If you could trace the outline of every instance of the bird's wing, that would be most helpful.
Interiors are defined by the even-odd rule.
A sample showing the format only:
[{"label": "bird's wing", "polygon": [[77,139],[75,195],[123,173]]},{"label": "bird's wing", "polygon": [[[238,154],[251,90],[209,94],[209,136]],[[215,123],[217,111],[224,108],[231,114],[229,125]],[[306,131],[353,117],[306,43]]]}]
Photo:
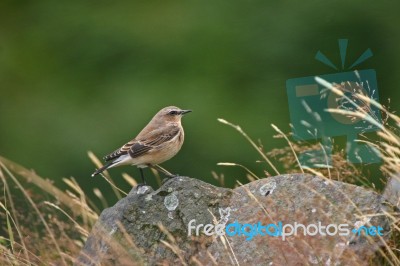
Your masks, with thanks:
[{"label": "bird's wing", "polygon": [[134,139],[125,144],[120,148],[102,158],[106,161],[110,161],[128,153],[129,150],[131,146],[135,144],[137,142],[136,139]]},{"label": "bird's wing", "polygon": [[177,136],[180,132],[180,128],[175,125],[169,125],[171,126],[164,127],[151,131],[147,134],[143,135],[140,139],[134,139],[124,145],[119,149],[108,155],[104,157],[104,160],[109,161],[119,157],[128,153],[129,153],[132,158],[138,157],[144,154],[170,140]]},{"label": "bird's wing", "polygon": [[129,150],[129,153],[132,158],[138,157],[158,147],[171,140],[179,134],[180,134],[180,127],[173,125],[168,126],[154,130],[150,132],[144,136],[132,145]]}]

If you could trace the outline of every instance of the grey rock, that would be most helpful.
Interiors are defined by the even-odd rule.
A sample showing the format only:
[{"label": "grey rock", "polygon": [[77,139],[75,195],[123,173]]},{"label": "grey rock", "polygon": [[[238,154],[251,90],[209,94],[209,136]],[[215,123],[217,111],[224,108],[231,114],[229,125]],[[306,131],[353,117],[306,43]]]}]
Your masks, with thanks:
[{"label": "grey rock", "polygon": [[383,197],[394,206],[400,209],[400,174],[396,174],[398,175],[393,175],[390,179],[389,177],[388,183],[387,183],[383,193]]},{"label": "grey rock", "polygon": [[[377,249],[388,236],[390,219],[382,214],[390,208],[383,204],[381,196],[370,190],[353,185],[329,180],[309,175],[298,174],[271,177],[255,181],[232,190],[214,186],[196,179],[185,177],[177,177],[168,181],[155,191],[151,189],[135,188],[114,206],[104,210],[94,227],[80,255],[77,259],[76,265],[197,265],[322,265],[364,265],[373,259]],[[288,236],[283,241],[282,236],[258,235],[251,238],[248,234],[231,236],[205,235],[203,226],[198,237],[193,229],[188,236],[188,223],[194,219],[193,225],[219,224],[223,226],[236,222],[244,224],[287,224],[301,223],[307,225],[349,224],[349,230],[362,226],[381,226],[384,237],[359,235],[352,233],[342,236],[303,235],[303,231],[300,227],[297,236]],[[336,228],[331,227],[331,233]]]}]

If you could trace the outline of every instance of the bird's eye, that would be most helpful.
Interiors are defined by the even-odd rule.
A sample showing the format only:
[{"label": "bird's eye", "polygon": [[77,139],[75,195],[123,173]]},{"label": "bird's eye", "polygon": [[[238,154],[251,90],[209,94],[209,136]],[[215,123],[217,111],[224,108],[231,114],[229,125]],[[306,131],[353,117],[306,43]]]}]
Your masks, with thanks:
[{"label": "bird's eye", "polygon": [[168,113],[171,115],[176,115],[179,113],[177,111],[173,110]]}]

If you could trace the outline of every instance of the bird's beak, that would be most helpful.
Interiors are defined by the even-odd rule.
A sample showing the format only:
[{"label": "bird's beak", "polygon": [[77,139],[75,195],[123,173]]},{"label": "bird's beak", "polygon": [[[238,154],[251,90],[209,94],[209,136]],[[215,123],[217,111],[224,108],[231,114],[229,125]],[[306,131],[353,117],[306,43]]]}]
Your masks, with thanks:
[{"label": "bird's beak", "polygon": [[192,112],[192,110],[182,110],[181,113],[182,115]]}]

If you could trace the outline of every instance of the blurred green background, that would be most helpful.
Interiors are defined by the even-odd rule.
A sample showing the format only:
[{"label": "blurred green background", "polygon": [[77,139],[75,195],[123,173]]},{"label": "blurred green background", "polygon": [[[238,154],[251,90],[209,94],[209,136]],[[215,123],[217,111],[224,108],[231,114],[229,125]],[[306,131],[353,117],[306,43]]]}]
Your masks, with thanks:
[{"label": "blurred green background", "polygon": [[[347,67],[369,47],[375,55],[360,65],[359,69],[376,69],[381,102],[385,104],[391,97],[391,108],[398,109],[400,92],[398,86],[400,34],[400,2],[390,1],[276,1],[191,1],[185,2],[167,1],[0,1],[0,154],[36,171],[40,175],[54,180],[61,185],[61,177],[74,176],[89,194],[94,187],[100,187],[106,195],[110,194],[110,188],[101,177],[91,178],[94,167],[86,153],[90,150],[101,157],[133,138],[158,110],[171,104],[194,111],[183,119],[187,140],[177,157],[162,165],[168,170],[218,184],[212,178],[211,171],[225,174],[228,186],[232,186],[237,178],[245,183],[245,174],[241,169],[216,166],[218,162],[235,162],[245,165],[262,177],[264,168],[272,172],[266,165],[256,163],[259,157],[252,147],[234,130],[216,121],[219,117],[240,125],[253,139],[262,141],[266,150],[287,145],[283,140],[272,139],[274,132],[269,124],[274,123],[285,132],[290,132],[290,121],[285,84],[286,79],[337,72],[313,59],[319,49],[337,65],[341,65],[337,39],[348,38]],[[119,186],[129,192],[129,186],[119,177],[122,171],[138,177],[138,172],[133,166],[110,170]],[[153,187],[157,184],[147,171],[149,182]]]}]

